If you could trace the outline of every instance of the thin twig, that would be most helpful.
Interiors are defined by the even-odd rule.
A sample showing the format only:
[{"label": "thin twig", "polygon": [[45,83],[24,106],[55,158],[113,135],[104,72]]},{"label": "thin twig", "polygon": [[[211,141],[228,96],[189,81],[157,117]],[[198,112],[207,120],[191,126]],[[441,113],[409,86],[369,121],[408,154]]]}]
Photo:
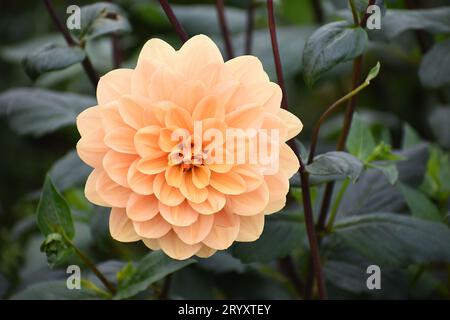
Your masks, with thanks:
[{"label": "thin twig", "polygon": [[[62,23],[56,13],[52,4],[50,0],[43,0],[46,7],[53,22],[56,27],[60,32],[64,38],[68,46],[80,46],[72,37],[67,29]],[[87,55],[82,62],[82,65],[92,85],[96,88],[99,78],[90,60]]]},{"label": "thin twig", "polygon": [[65,238],[65,243],[66,241],[67,245],[74,249],[74,250],[77,255],[83,262],[96,276],[110,292],[114,296],[116,292],[114,285],[110,282],[108,280],[103,274],[87,256],[72,243],[69,239]]},{"label": "thin twig", "polygon": [[[307,234],[310,246],[311,255],[314,272],[317,278],[319,295],[320,299],[327,299],[327,296],[321,263],[318,243],[314,225],[309,184],[309,178],[303,162],[293,140],[290,140],[289,144],[297,156],[300,164],[299,172],[300,176],[305,219]],[[283,93],[282,107],[287,109],[287,98],[281,63],[276,35],[276,27],[273,6],[273,0],[267,0],[267,5],[270,33],[275,65],[277,70],[278,81]]]},{"label": "thin twig", "polygon": [[251,54],[252,48],[253,35],[254,21],[254,4],[252,0],[250,0],[249,3],[247,10],[247,21],[246,25],[245,42],[245,54]]},{"label": "thin twig", "polygon": [[176,32],[183,43],[187,41],[189,37],[179,22],[174,13],[170,5],[167,0],[159,0],[159,2],[161,6],[166,14],[170,22],[175,29]]},{"label": "thin twig", "polygon": [[270,34],[273,53],[278,83],[282,90],[282,107],[287,109],[288,104],[284,78],[282,69],[280,56],[276,32],[276,27],[274,11],[273,4],[273,0],[268,0],[267,2],[268,18]]},{"label": "thin twig", "polygon": [[228,59],[232,59],[234,56],[234,52],[231,40],[230,32],[228,27],[227,22],[225,15],[225,11],[224,4],[223,0],[216,0],[216,8],[220,26],[221,32],[224,40],[227,56]]},{"label": "thin twig", "polygon": [[[119,35],[115,34],[111,34],[111,38],[112,56],[113,66],[115,69],[120,68],[121,64],[123,60],[123,52],[121,46],[120,47]],[[108,2],[113,3],[113,0],[108,0]]]}]

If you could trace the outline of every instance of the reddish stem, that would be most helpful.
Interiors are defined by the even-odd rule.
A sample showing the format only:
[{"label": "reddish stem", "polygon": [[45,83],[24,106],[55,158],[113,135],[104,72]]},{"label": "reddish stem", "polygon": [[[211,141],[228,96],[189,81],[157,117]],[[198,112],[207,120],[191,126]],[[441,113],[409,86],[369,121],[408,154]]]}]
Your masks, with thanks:
[{"label": "reddish stem", "polygon": [[[319,295],[320,299],[327,299],[327,296],[320,258],[320,254],[315,229],[312,209],[308,174],[305,169],[305,166],[297,149],[294,141],[290,139],[289,144],[297,156],[300,164],[299,172],[301,183],[302,195],[307,233],[310,246],[311,256],[314,272],[317,278]],[[281,62],[276,35],[276,27],[273,6],[273,0],[267,0],[268,18],[275,65],[276,66],[278,81],[283,93],[282,107],[287,110],[287,97],[283,75]]]},{"label": "reddish stem", "polygon": [[245,44],[245,54],[251,54],[252,48],[253,33],[254,23],[254,6],[253,1],[250,1],[249,5],[247,9],[247,23],[246,27]]},{"label": "reddish stem", "polygon": [[230,34],[225,15],[225,12],[223,0],[216,0],[216,7],[220,26],[222,35],[224,40],[227,56],[228,59],[232,59],[234,56],[234,52],[233,48]]},{"label": "reddish stem", "polygon": [[176,32],[183,43],[187,41],[189,37],[179,22],[170,5],[167,0],[159,0],[159,2],[164,11],[173,27],[174,27]]}]

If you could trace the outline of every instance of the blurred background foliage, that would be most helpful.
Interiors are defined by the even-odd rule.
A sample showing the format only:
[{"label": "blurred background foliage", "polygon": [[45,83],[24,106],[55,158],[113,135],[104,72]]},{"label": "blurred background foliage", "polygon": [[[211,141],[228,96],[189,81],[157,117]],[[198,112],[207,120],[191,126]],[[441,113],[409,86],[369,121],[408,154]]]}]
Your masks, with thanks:
[{"label": "blurred background foliage", "polygon": [[[448,227],[450,168],[449,161],[450,135],[449,88],[450,48],[448,41],[450,30],[450,4],[448,0],[416,1],[385,0],[386,14],[382,21],[382,30],[369,32],[370,41],[365,51],[363,76],[380,60],[382,67],[380,74],[358,98],[359,123],[377,143],[391,146],[404,160],[397,162],[398,178],[393,186],[384,175],[372,169],[364,170],[356,184],[350,183],[337,211],[337,223],[322,247],[327,286],[330,298],[444,298],[450,296],[450,245]],[[47,171],[71,208],[76,233],[74,243],[95,260],[101,270],[116,284],[116,272],[126,278],[130,270],[126,262],[140,260],[148,251],[142,244],[121,244],[109,238],[107,210],[92,206],[83,196],[83,185],[88,170],[72,151],[79,137],[73,122],[76,112],[88,106],[95,93],[79,62],[62,70],[45,73],[32,80],[26,74],[21,60],[49,43],[64,44],[64,39],[56,30],[42,2],[2,0],[0,4],[0,91],[4,93],[0,97],[0,182],[0,298],[90,298],[103,296],[92,290],[67,293],[63,286],[66,276],[64,265],[81,262],[74,256],[50,270],[45,255],[39,248],[43,240],[36,225],[36,208]],[[301,208],[291,201],[283,214],[274,216],[266,226],[263,236],[253,244],[239,244],[206,260],[201,260],[174,273],[168,298],[252,298],[283,299],[298,298],[295,288],[306,280],[309,251]],[[351,85],[352,62],[348,61],[331,68],[312,88],[305,85],[303,70],[303,49],[308,39],[320,25],[352,17],[345,0],[321,0],[323,18],[310,0],[276,0],[277,33],[291,110],[302,120],[305,129],[298,138],[307,147],[314,123],[329,105],[348,92]],[[131,32],[124,32],[117,36],[124,67],[134,67],[139,51],[148,39],[158,36],[176,47],[182,45],[156,0],[115,0],[129,22]],[[14,120],[7,114],[7,90],[24,87],[45,88],[54,92],[75,94],[67,124],[49,128],[45,119],[35,119],[32,112]],[[213,1],[171,1],[177,17],[190,35],[206,33],[223,49],[223,42]],[[252,53],[261,59],[272,81],[276,80],[264,1],[255,1]],[[248,0],[225,0],[227,18],[236,55],[244,53]],[[113,68],[111,36],[107,35],[86,42],[86,52],[100,76]],[[333,150],[342,125],[342,115],[337,114],[322,127],[318,153]],[[366,267],[373,263],[380,264],[383,273],[382,290],[369,291],[366,286]],[[123,297],[155,298],[161,293],[164,274],[147,283],[144,291],[123,293]],[[429,16],[402,17],[410,1],[422,8],[439,8]],[[296,284],[286,276],[286,257],[289,253],[300,273],[300,284]],[[55,1],[54,6],[62,19],[69,4],[88,5],[93,1]],[[27,91],[15,91],[23,105],[40,103],[41,96],[34,97]],[[312,189],[316,213],[319,209],[323,185],[319,184]],[[424,53],[438,44],[443,44],[428,60],[429,65],[423,67]],[[85,287],[102,287],[91,274]],[[393,212],[416,216],[418,220],[402,220],[405,215],[392,215]],[[294,178],[292,196],[298,199],[299,191]],[[432,82],[446,72],[447,76],[436,85]],[[360,0],[358,6],[365,7],[368,1]],[[409,25],[402,33],[397,28]],[[352,233],[354,223],[360,227]],[[345,182],[339,181],[336,190]]]}]

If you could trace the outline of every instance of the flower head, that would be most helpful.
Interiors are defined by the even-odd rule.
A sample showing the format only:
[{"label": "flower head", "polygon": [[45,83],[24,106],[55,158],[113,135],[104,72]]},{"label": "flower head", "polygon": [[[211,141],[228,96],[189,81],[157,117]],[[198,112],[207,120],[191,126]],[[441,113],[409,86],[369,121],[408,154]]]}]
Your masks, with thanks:
[{"label": "flower head", "polygon": [[194,255],[208,257],[218,250],[225,250],[235,241],[255,241],[263,231],[265,215],[279,211],[284,206],[289,188],[289,178],[298,170],[299,164],[295,155],[285,142],[299,133],[302,127],[301,123],[295,116],[280,108],[282,94],[278,85],[270,81],[259,60],[253,56],[242,56],[224,62],[218,47],[207,36],[199,35],[190,39],[177,51],[160,39],[150,39],[142,49],[135,69],[119,69],[109,72],[100,79],[97,90],[98,105],[87,109],[78,116],[77,123],[81,138],[77,145],[79,157],[94,169],[87,180],[85,190],[86,197],[93,203],[112,208],[109,223],[112,237],[121,242],[143,241],[145,245],[154,250],[161,249],[172,258],[185,259]]}]

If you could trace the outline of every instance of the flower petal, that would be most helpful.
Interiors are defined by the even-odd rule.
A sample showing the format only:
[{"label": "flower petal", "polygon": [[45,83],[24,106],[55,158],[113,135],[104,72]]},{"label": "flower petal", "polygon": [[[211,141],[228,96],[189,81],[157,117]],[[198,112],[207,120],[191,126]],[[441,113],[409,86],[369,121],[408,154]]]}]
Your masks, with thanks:
[{"label": "flower petal", "polygon": [[179,165],[174,165],[176,166],[170,166],[166,169],[165,174],[165,179],[168,185],[169,185],[176,188],[180,188],[184,178],[183,168]]},{"label": "flower petal", "polygon": [[236,214],[244,216],[250,216],[258,214],[264,211],[265,208],[269,202],[269,192],[266,183],[264,183],[259,187],[253,191],[245,193],[238,195],[228,196],[227,199],[226,208],[230,211]]},{"label": "flower petal", "polygon": [[192,133],[193,127],[193,121],[188,111],[187,110],[182,108],[175,105],[173,105],[167,112],[165,116],[165,123],[167,127],[168,127],[185,129]]},{"label": "flower petal", "polygon": [[88,108],[81,112],[77,117],[76,122],[78,130],[81,136],[87,135],[88,134],[97,130],[100,122],[101,120],[100,109],[97,105],[92,107]]},{"label": "flower petal", "polygon": [[159,210],[158,206],[159,202],[154,195],[144,196],[133,193],[131,194],[127,203],[126,211],[127,215],[131,220],[140,222],[142,221],[146,221],[151,219],[158,214]]},{"label": "flower petal", "polygon": [[125,208],[129,197],[131,193],[131,190],[120,185],[113,181],[106,173],[107,172],[102,171],[97,178],[96,189],[99,195],[105,202],[109,203],[112,207]]},{"label": "flower petal", "polygon": [[260,172],[259,166],[251,164],[240,164],[242,165],[238,165],[233,168],[233,172],[234,172],[240,175],[244,180],[246,184],[246,192],[252,191],[259,187],[263,182],[264,181],[264,177],[263,176]]},{"label": "flower petal", "polygon": [[245,84],[249,84],[263,82],[270,82],[269,78],[267,74],[264,70],[261,61],[257,57],[249,55],[244,55],[232,59],[226,62],[225,65],[228,70],[236,79]]},{"label": "flower petal", "polygon": [[151,100],[140,96],[126,95],[119,100],[118,110],[124,122],[134,129],[138,130],[146,125],[144,115],[145,109],[149,106],[151,106]]},{"label": "flower petal", "polygon": [[98,83],[96,92],[98,103],[101,105],[105,104],[111,101],[119,99],[122,95],[130,93],[131,89],[130,88],[131,78],[133,73],[133,69],[117,69],[109,72],[100,78]]},{"label": "flower petal", "polygon": [[280,118],[287,128],[288,132],[287,134],[286,141],[291,139],[298,135],[301,131],[303,127],[302,123],[295,115],[284,109],[280,109],[277,114]]},{"label": "flower petal", "polygon": [[155,176],[153,175],[148,175],[141,172],[137,169],[137,164],[140,159],[136,159],[131,165],[128,171],[127,177],[127,181],[130,188],[136,193],[143,195],[148,195],[153,194],[153,183]]},{"label": "flower petal", "polygon": [[213,41],[208,37],[204,35],[196,35],[185,42],[178,52],[179,56],[177,69],[190,79],[194,79],[198,78],[199,71],[206,65],[213,63],[223,63],[223,59],[219,49]]},{"label": "flower petal", "polygon": [[199,214],[189,206],[186,201],[177,206],[170,207],[163,204],[159,202],[159,210],[161,215],[166,221],[172,225],[181,227],[188,226],[195,222],[199,218]]},{"label": "flower petal", "polygon": [[180,190],[184,197],[190,201],[195,203],[199,203],[203,202],[207,199],[208,195],[208,189],[206,188],[197,188],[193,182],[192,170],[190,171],[189,171],[184,174],[184,178],[180,187]]},{"label": "flower petal", "polygon": [[187,259],[191,257],[198,252],[201,247],[201,244],[190,245],[180,240],[176,233],[171,231],[164,236],[158,239],[158,243],[163,251],[169,256],[174,259],[181,260]]},{"label": "flower petal", "polygon": [[203,241],[204,244],[211,248],[219,250],[224,250],[228,248],[235,240],[239,232],[240,221],[239,217],[231,213],[222,210],[222,211],[214,215],[214,224],[209,234]]},{"label": "flower petal", "polygon": [[192,118],[195,120],[201,120],[209,118],[219,119],[220,120],[224,120],[225,116],[225,107],[219,101],[217,97],[213,96],[206,96],[196,105],[193,111]]},{"label": "flower petal", "polygon": [[236,195],[245,192],[247,186],[244,179],[237,173],[232,171],[225,173],[211,172],[210,183],[211,186],[218,191],[230,195]]},{"label": "flower petal", "polygon": [[299,161],[297,157],[291,148],[285,143],[284,143],[280,145],[280,157],[279,166],[280,170],[284,171],[287,177],[290,178],[296,173],[297,173],[300,165],[299,166]]},{"label": "flower petal", "polygon": [[104,137],[104,133],[103,129],[99,129],[83,136],[78,142],[76,147],[79,157],[87,164],[92,167],[101,167],[104,156],[109,149],[108,148],[103,141]]},{"label": "flower petal", "polygon": [[264,114],[264,110],[261,106],[254,104],[250,104],[241,107],[238,109],[227,114],[225,119],[229,127],[235,128],[250,129],[248,128],[259,129],[263,122]]},{"label": "flower petal", "polygon": [[188,201],[189,204],[194,210],[203,215],[211,215],[223,209],[226,203],[226,199],[225,195],[217,191],[213,187],[208,187],[208,195],[207,199],[203,202],[199,203],[195,203],[190,201]]},{"label": "flower petal", "polygon": [[245,242],[249,242],[254,241],[258,239],[262,233],[264,226],[265,217],[264,214],[259,214],[252,216],[244,216],[240,217],[240,226],[239,233],[235,241]]},{"label": "flower petal", "polygon": [[212,256],[213,254],[217,252],[217,250],[211,248],[205,245],[202,245],[201,249],[196,253],[196,257],[197,256],[201,258],[208,258]]},{"label": "flower petal", "polygon": [[97,191],[96,186],[98,178],[101,172],[101,169],[94,169],[90,174],[87,179],[85,187],[85,195],[88,200],[93,203],[100,206],[108,207],[109,205],[106,201],[101,198]]},{"label": "flower petal", "polygon": [[194,244],[199,243],[205,239],[210,232],[213,225],[214,219],[213,215],[200,215],[196,221],[190,225],[182,227],[180,226],[174,226],[173,229],[181,240],[188,244]]},{"label": "flower petal", "polygon": [[112,238],[118,241],[123,242],[131,242],[138,241],[140,238],[136,233],[133,227],[132,221],[128,218],[125,212],[125,209],[119,208],[112,208],[109,219],[109,227]]},{"label": "flower petal", "polygon": [[150,249],[156,251],[161,249],[158,243],[157,239],[142,239],[142,241],[146,247],[147,246]]},{"label": "flower petal", "polygon": [[136,154],[136,149],[134,143],[134,138],[136,130],[129,127],[120,127],[108,132],[105,136],[104,140],[106,145],[112,149],[118,152],[130,154]]},{"label": "flower petal", "polygon": [[151,125],[140,129],[137,131],[134,137],[134,143],[135,149],[139,155],[143,158],[149,157],[154,158],[155,153],[162,154],[161,150],[158,143],[160,132],[162,128],[156,125]]},{"label": "flower petal", "polygon": [[192,181],[195,186],[200,189],[204,188],[209,185],[209,182],[211,173],[209,169],[205,166],[196,166],[192,168]]},{"label": "flower petal", "polygon": [[125,187],[128,187],[127,177],[129,169],[131,165],[136,159],[136,155],[125,154],[117,152],[113,150],[109,150],[106,154],[103,159],[103,166],[105,170],[111,179],[117,183]]},{"label": "flower petal", "polygon": [[133,221],[133,225],[136,232],[139,236],[146,238],[150,238],[154,239],[159,238],[163,236],[168,233],[171,229],[171,225],[164,220],[160,215],[155,215],[152,219],[140,222],[136,221]]},{"label": "flower petal", "polygon": [[[166,153],[162,152],[158,152],[146,158],[140,159],[137,164],[137,169],[141,172],[145,174],[151,175],[160,173],[164,171],[165,171],[168,166],[168,158]],[[156,157],[158,158],[153,158]]]},{"label": "flower petal", "polygon": [[176,206],[182,203],[185,198],[177,188],[172,187],[168,185],[165,179],[164,173],[159,173],[155,178],[153,186],[153,190],[156,197],[160,200],[162,204],[169,206]]}]

